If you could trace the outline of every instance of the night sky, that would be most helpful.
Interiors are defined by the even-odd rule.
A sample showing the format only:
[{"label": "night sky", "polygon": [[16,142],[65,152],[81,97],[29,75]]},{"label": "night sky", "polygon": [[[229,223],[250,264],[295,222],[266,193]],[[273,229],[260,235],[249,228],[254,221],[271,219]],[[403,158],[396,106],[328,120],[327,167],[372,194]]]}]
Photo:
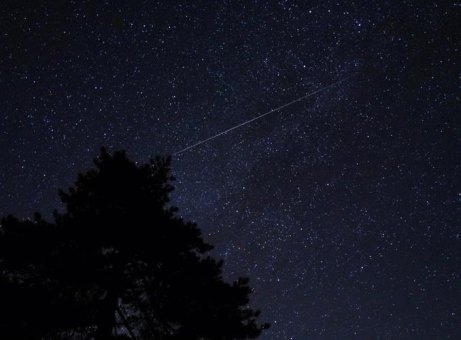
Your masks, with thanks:
[{"label": "night sky", "polygon": [[225,272],[229,280],[239,275],[249,276],[253,287],[252,306],[262,310],[261,321],[273,324],[260,339],[461,339],[461,53],[461,3],[457,1],[241,1],[16,1],[0,1],[0,214],[13,213],[24,218],[39,210],[46,215],[59,206],[57,190],[71,185],[79,171],[88,170],[100,147],[126,150],[131,158],[144,163],[153,156],[173,153],[337,81],[345,80],[319,93],[172,157],[176,190],[172,199],[183,217],[197,222],[207,241],[215,245],[214,256],[225,259]]}]

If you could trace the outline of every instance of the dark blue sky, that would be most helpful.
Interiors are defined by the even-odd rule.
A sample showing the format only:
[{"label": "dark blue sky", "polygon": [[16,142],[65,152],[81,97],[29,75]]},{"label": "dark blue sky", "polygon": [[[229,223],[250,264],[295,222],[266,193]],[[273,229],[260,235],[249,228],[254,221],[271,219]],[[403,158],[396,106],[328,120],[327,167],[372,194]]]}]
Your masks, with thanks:
[{"label": "dark blue sky", "polygon": [[262,310],[261,320],[273,323],[261,339],[426,339],[461,338],[461,171],[460,42],[461,3],[454,2],[398,1],[311,2],[209,1],[158,2],[148,1],[4,1],[0,5],[0,213],[30,216],[35,209],[46,213],[59,206],[56,190],[70,185],[79,171],[87,170],[102,144],[112,150],[126,149],[131,157],[142,162],[155,155],[172,153],[347,76],[343,83],[179,155],[172,160],[177,182],[173,200],[184,217],[197,221],[208,241],[216,245],[215,255],[225,259],[227,276],[248,275],[255,290],[251,304]]}]

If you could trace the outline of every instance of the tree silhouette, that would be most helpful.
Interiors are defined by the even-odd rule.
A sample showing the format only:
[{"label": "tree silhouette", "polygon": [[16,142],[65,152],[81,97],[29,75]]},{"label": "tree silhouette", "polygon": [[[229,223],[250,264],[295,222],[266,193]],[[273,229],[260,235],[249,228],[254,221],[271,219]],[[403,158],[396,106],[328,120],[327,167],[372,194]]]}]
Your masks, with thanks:
[{"label": "tree silhouette", "polygon": [[258,325],[256,321],[259,313],[248,306],[251,290],[245,277],[230,284],[222,279],[222,261],[217,261],[206,254],[213,248],[204,241],[196,224],[184,221],[176,215],[177,209],[169,205],[169,195],[173,189],[169,158],[157,158],[144,165],[139,165],[129,160],[123,151],[110,154],[103,148],[99,157],[94,160],[96,168],[78,176],[74,186],[59,193],[66,210],[62,213],[54,212],[54,223],[46,221],[37,213],[32,220],[21,221],[9,215],[1,221],[0,240],[0,337],[25,339],[82,338],[106,339],[113,338],[158,339],[235,339],[256,338],[268,324]]}]

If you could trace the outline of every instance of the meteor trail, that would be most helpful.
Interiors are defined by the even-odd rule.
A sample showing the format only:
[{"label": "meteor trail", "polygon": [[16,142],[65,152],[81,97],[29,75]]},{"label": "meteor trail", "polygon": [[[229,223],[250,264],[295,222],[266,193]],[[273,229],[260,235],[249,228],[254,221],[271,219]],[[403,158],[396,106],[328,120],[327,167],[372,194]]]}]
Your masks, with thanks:
[{"label": "meteor trail", "polygon": [[220,132],[206,139],[200,141],[185,148],[173,153],[173,155],[177,155],[203,144],[229,132],[239,128],[264,117],[270,114],[281,110],[295,103],[299,102],[320,92],[322,92],[340,83],[341,83],[350,78],[348,77],[332,83],[326,86],[309,93],[296,99],[276,108],[264,113],[249,120],[245,121],[226,130]]}]

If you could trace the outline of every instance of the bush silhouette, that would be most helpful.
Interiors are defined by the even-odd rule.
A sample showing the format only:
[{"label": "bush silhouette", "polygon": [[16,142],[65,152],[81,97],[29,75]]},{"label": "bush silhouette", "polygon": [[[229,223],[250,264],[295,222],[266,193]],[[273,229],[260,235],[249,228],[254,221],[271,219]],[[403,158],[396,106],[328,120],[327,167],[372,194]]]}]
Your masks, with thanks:
[{"label": "bush silhouette", "polygon": [[37,213],[32,220],[19,220],[11,215],[1,220],[0,235],[0,337],[11,339],[111,339],[236,339],[255,338],[269,325],[256,323],[259,312],[248,307],[251,290],[245,277],[230,284],[222,279],[222,261],[217,261],[206,254],[213,248],[204,241],[197,226],[178,217],[176,208],[169,205],[169,195],[173,189],[169,158],[157,158],[141,166],[129,160],[123,150],[112,154],[103,149],[95,162],[95,169],[79,175],[73,187],[59,193],[65,208],[63,213],[54,212],[54,222],[47,222]]}]

